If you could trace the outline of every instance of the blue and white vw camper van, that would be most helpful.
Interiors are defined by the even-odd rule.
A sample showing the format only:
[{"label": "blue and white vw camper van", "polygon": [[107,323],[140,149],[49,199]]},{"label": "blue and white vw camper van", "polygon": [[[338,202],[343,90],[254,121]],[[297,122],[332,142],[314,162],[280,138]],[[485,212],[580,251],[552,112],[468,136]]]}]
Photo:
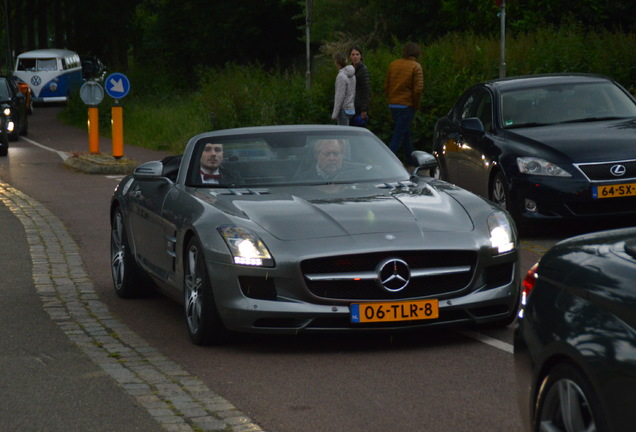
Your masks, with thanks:
[{"label": "blue and white vw camper van", "polygon": [[79,88],[83,82],[80,56],[74,51],[59,49],[41,49],[22,53],[17,57],[14,75],[18,80],[27,84],[31,89],[33,102],[64,102],[68,100],[72,92]]}]

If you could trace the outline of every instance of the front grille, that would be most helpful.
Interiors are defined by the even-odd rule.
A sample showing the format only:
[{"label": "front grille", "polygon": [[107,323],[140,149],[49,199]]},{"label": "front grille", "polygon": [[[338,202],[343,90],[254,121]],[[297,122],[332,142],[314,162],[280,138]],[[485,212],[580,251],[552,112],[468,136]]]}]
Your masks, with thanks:
[{"label": "front grille", "polygon": [[[626,161],[609,162],[599,163],[593,163],[577,164],[577,166],[589,180],[594,181],[623,180],[632,180],[636,178],[636,160],[630,160]],[[625,174],[619,177],[613,175],[610,171],[612,167],[618,165],[624,166],[626,170]]]},{"label": "front grille", "polygon": [[[437,296],[442,299],[445,294],[456,293],[468,287],[475,271],[477,257],[476,252],[468,251],[406,251],[404,252],[388,252],[352,255],[305,260],[301,264],[301,269],[306,278],[306,283],[311,293],[320,298],[345,300],[388,300]],[[396,292],[389,291],[380,286],[374,277],[355,278],[355,275],[375,275],[377,266],[383,261],[396,258],[405,261],[409,266],[412,276],[405,288]],[[416,277],[417,271],[433,271],[448,268],[456,269],[444,274],[434,274]],[[350,275],[352,276],[323,280],[316,280],[320,274],[329,275]]]}]

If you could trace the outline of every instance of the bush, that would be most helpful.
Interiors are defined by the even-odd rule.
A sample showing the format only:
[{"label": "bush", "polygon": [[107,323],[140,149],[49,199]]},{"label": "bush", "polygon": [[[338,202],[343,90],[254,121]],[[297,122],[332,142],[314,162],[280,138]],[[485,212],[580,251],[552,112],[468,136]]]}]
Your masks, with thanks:
[{"label": "bush", "polygon": [[[134,68],[129,74],[132,83],[131,94],[121,101],[124,108],[125,143],[180,153],[190,137],[208,130],[263,125],[316,123],[333,124],[330,117],[333,106],[333,90],[337,71],[329,54],[315,57],[312,64],[311,88],[307,90],[305,70],[268,70],[258,65],[239,66],[231,64],[219,69],[200,69],[194,82],[175,81],[171,74]],[[557,28],[542,28],[530,33],[508,35],[506,42],[507,76],[555,72],[582,72],[599,73],[612,77],[629,89],[636,89],[636,34],[604,31],[589,32],[574,23]],[[500,38],[454,33],[427,44],[421,43],[425,85],[421,109],[417,113],[412,130],[414,147],[430,151],[435,121],[447,112],[465,89],[478,82],[499,77]],[[394,40],[391,44],[364,51],[364,61],[371,74],[372,95],[369,128],[385,142],[389,142],[394,127],[383,90],[384,79],[389,63],[401,55],[402,42]],[[86,129],[86,107],[76,98],[65,110],[64,119]],[[110,110],[102,108],[100,114],[100,131],[105,135],[110,134]]]}]

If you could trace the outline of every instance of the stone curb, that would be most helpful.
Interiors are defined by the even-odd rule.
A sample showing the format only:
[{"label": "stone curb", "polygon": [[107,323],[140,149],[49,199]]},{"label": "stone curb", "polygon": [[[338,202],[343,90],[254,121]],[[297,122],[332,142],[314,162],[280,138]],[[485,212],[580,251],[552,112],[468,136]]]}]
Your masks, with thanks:
[{"label": "stone curb", "polygon": [[38,202],[0,180],[0,199],[24,226],[33,264],[33,280],[44,309],[76,346],[84,352],[142,406],[146,409],[166,432],[254,432],[263,430],[229,402],[209,389],[200,379],[191,375],[177,364],[164,356],[111,314],[105,304],[99,300],[92,283],[84,269],[79,249],[61,221]]},{"label": "stone curb", "polygon": [[64,160],[64,164],[76,170],[91,174],[110,174],[114,175],[121,174],[125,175],[131,173],[138,163],[125,157],[119,158],[115,158],[111,155],[106,154],[72,153]]}]

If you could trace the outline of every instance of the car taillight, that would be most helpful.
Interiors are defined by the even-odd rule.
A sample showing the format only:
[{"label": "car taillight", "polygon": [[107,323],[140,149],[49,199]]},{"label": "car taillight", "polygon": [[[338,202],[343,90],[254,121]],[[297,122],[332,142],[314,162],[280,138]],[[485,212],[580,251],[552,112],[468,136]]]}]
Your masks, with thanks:
[{"label": "car taillight", "polygon": [[522,287],[521,304],[525,306],[527,299],[534,287],[538,278],[537,270],[538,266],[538,263],[535,263],[532,267],[527,273],[522,283]]}]

